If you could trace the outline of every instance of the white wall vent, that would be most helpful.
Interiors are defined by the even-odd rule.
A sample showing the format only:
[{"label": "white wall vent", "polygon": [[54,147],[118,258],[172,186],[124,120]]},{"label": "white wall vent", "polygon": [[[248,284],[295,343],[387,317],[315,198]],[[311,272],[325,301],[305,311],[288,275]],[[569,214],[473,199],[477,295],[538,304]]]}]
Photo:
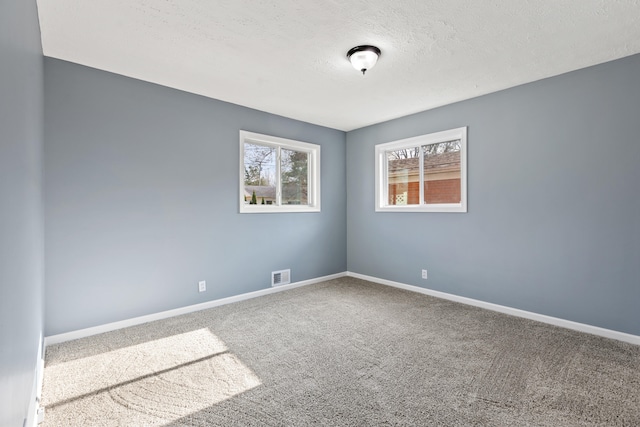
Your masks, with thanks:
[{"label": "white wall vent", "polygon": [[284,270],[276,271],[272,272],[272,287],[277,286],[288,284],[290,283],[290,269],[286,269],[288,270]]}]

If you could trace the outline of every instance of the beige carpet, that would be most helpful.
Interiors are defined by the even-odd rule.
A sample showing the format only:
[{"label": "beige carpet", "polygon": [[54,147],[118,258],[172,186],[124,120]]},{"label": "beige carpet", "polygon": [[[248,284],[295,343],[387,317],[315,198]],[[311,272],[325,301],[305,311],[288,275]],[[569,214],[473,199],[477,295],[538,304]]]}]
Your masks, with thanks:
[{"label": "beige carpet", "polygon": [[396,426],[640,426],[640,347],[350,278],[343,278],[251,300],[47,347],[43,397],[46,413],[43,427],[64,426]]}]

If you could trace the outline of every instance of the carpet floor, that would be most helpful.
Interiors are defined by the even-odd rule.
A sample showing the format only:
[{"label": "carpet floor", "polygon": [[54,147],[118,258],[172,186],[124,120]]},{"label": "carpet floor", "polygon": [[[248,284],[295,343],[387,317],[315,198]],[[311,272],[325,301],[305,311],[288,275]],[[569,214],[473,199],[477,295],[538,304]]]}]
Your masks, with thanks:
[{"label": "carpet floor", "polygon": [[42,401],[46,409],[43,427],[64,426],[563,426],[640,426],[640,347],[347,277],[47,347]]}]

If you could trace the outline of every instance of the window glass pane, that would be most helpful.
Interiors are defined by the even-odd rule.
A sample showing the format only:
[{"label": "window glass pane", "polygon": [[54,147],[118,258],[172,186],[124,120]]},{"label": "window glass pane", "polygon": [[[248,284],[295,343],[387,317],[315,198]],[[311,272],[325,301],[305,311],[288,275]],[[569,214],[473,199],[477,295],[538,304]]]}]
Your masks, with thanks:
[{"label": "window glass pane", "polygon": [[286,149],[281,149],[281,170],[282,192],[282,205],[308,205],[308,171],[309,155],[305,152]]},{"label": "window glass pane", "polygon": [[422,146],[424,158],[424,204],[436,204],[457,203],[461,203],[461,184],[460,139],[426,145]]},{"label": "window glass pane", "polygon": [[386,152],[387,161],[388,183],[388,205],[415,205],[420,203],[419,198],[420,189],[419,188],[420,179],[419,160],[419,146],[410,148]]},{"label": "window glass pane", "polygon": [[249,132],[241,130],[240,137],[239,200],[239,213],[306,212],[320,212],[320,154],[321,150],[319,145]]},{"label": "window glass pane", "polygon": [[375,145],[375,212],[467,212],[467,126]]},{"label": "window glass pane", "polygon": [[244,194],[245,204],[276,205],[276,149],[271,147],[250,143],[244,143]]}]

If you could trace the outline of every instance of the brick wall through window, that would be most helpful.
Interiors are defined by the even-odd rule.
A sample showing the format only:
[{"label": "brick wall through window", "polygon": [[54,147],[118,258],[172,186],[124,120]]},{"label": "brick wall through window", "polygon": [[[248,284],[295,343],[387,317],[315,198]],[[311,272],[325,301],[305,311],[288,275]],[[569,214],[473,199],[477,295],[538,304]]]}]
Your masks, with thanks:
[{"label": "brick wall through window", "polygon": [[[460,178],[450,179],[425,181],[424,186],[424,200],[426,204],[435,204],[460,203],[461,198],[460,183]],[[414,205],[419,204],[419,182],[410,182],[408,183],[398,183],[389,185],[388,198],[389,196],[388,205]]]}]

